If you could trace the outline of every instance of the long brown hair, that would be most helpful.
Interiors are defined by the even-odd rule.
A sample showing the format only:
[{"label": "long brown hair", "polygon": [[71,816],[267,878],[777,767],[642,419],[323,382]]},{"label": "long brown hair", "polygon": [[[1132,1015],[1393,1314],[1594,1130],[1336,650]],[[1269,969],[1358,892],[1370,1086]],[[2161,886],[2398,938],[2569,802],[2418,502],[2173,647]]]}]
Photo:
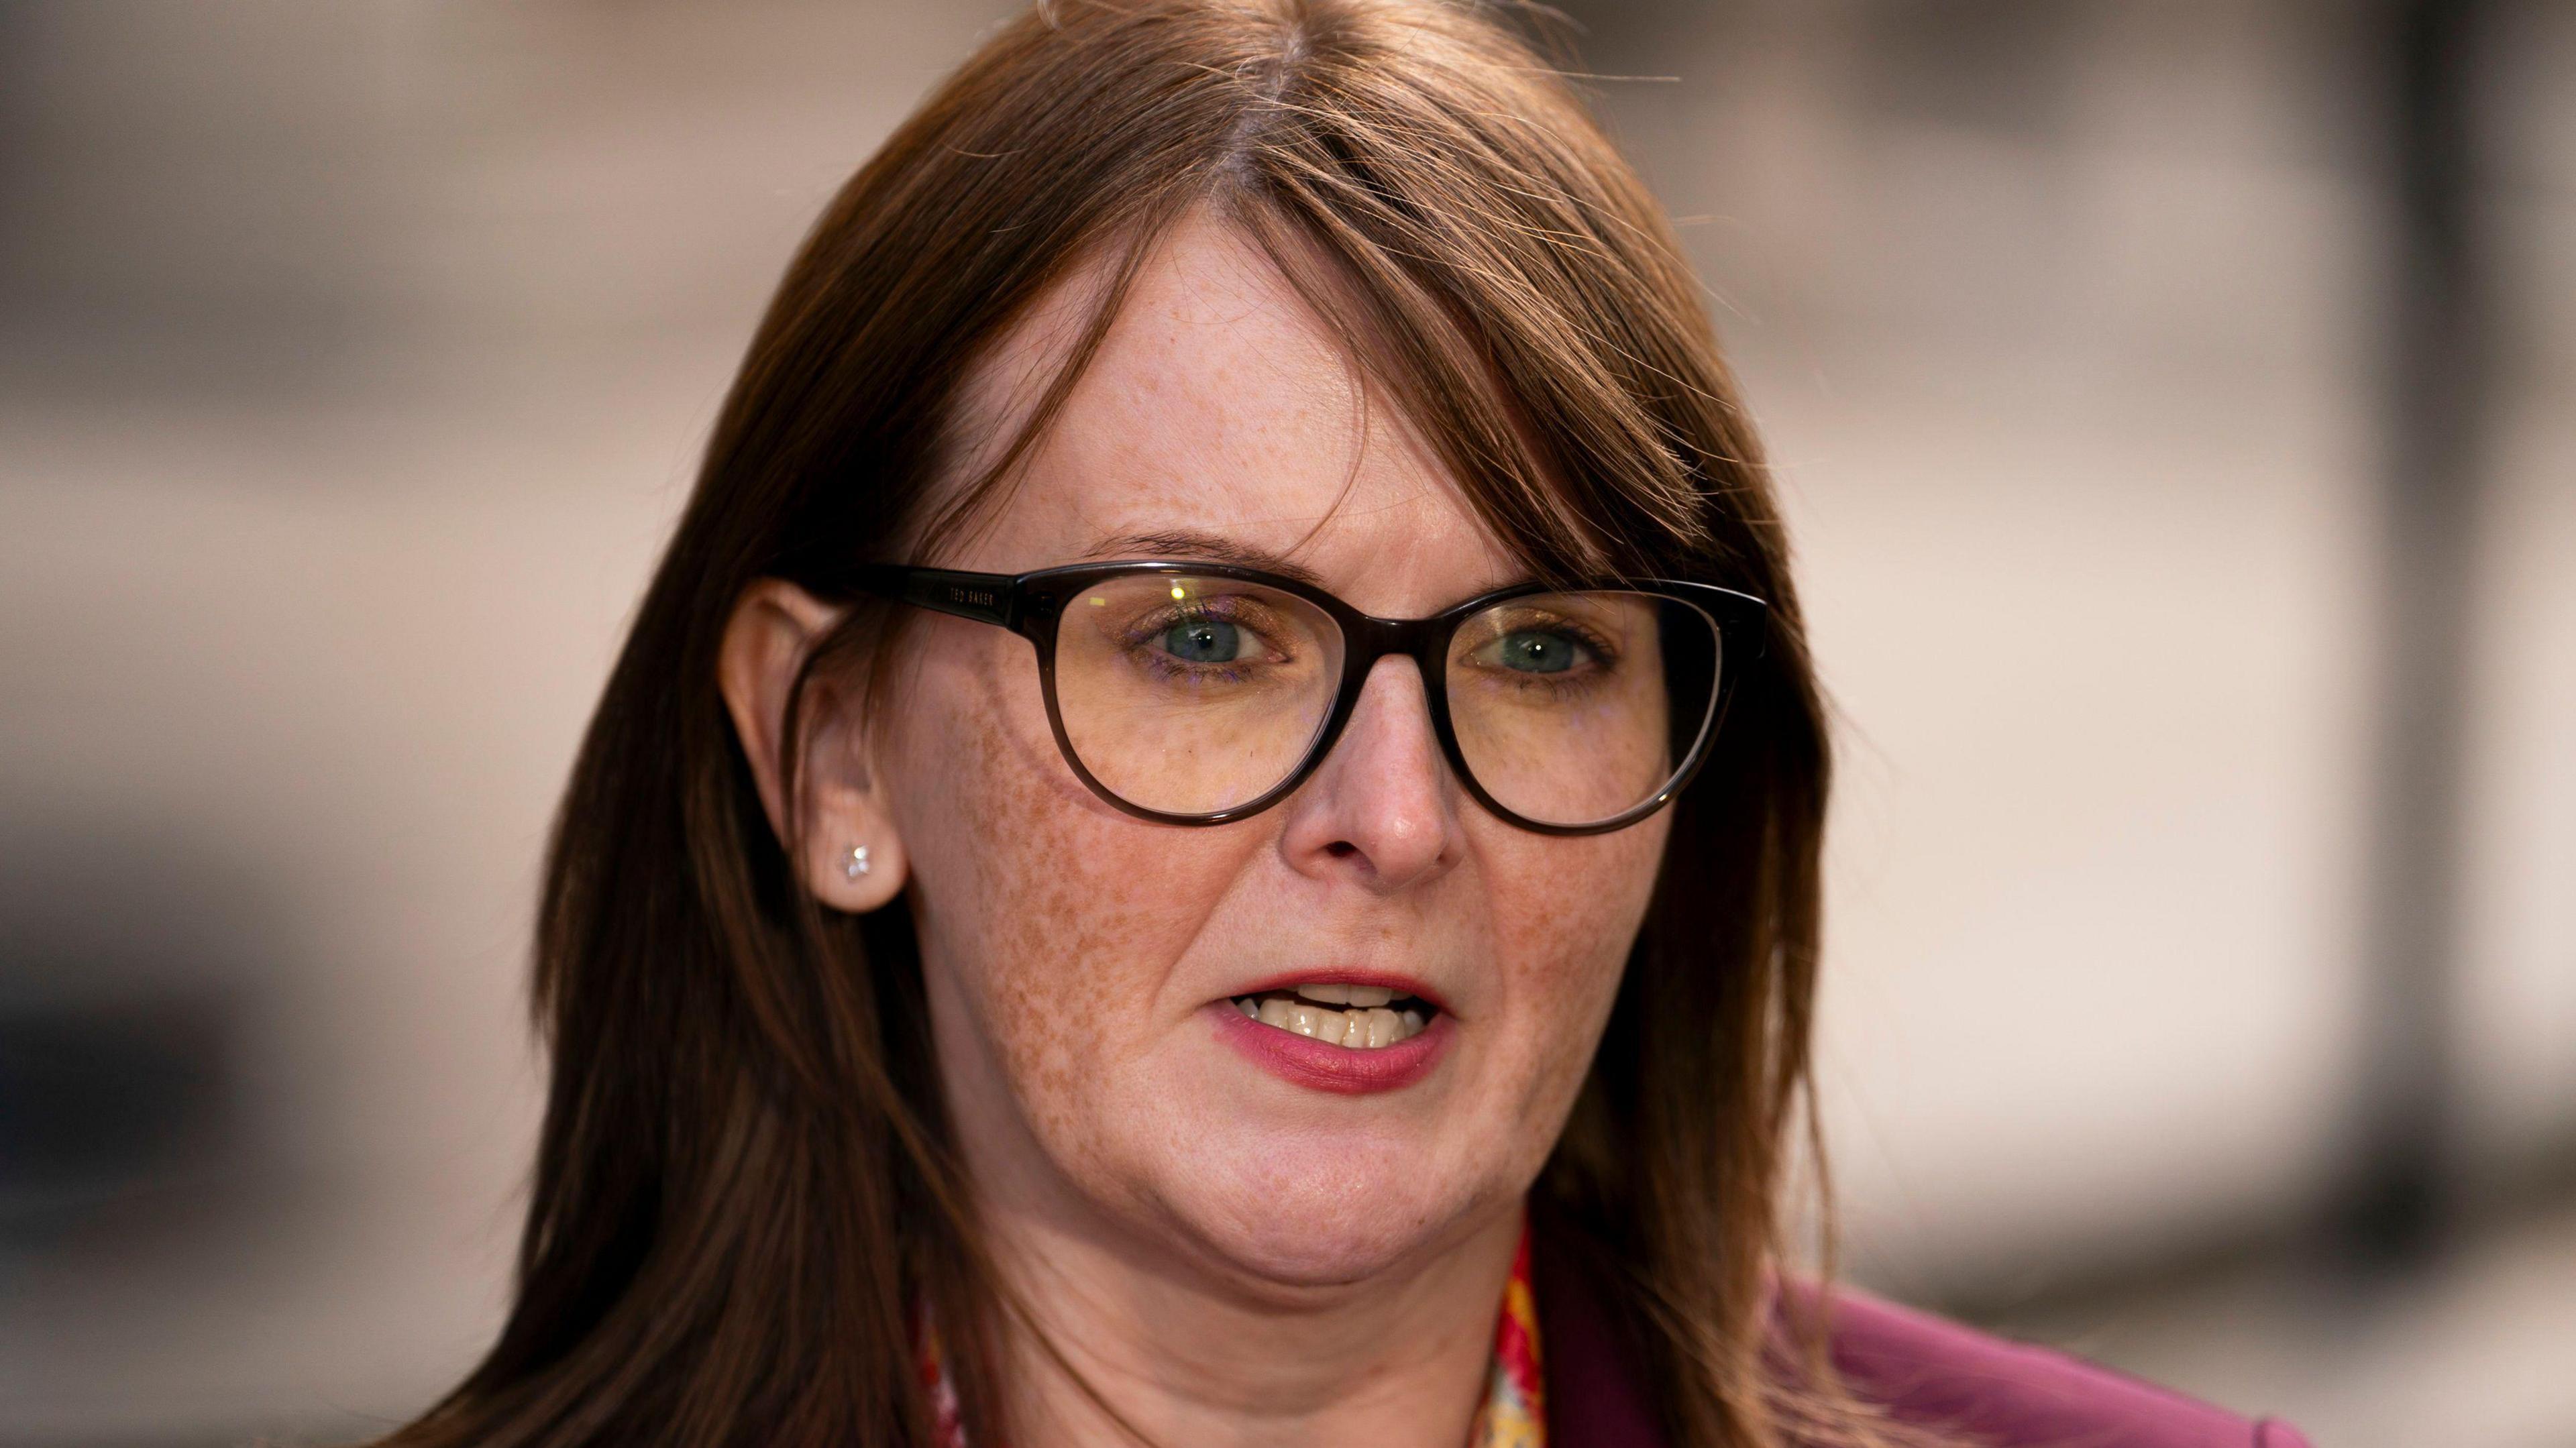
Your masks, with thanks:
[{"label": "long brown hair", "polygon": [[[737,598],[763,576],[842,600],[853,563],[918,557],[1003,486],[1109,323],[1144,245],[1189,208],[1212,208],[1258,241],[1436,448],[1480,515],[1535,572],[1696,577],[1768,598],[1773,626],[1702,773],[1676,805],[1664,868],[1590,1077],[1535,1194],[1553,1229],[1589,1241],[1676,1445],[1762,1448],[1859,1422],[1777,1343],[1768,1293],[1808,1063],[1827,752],[1777,511],[1751,430],[1666,220],[1558,74],[1495,13],[1443,0],[1052,0],[992,37],[844,187],[789,267],[716,425],[698,482],[585,737],[551,844],[536,950],[535,1001],[554,1064],[513,1313],[492,1352],[451,1396],[389,1441],[401,1445],[883,1445],[927,1442],[912,1315],[928,1303],[949,1341],[972,1442],[1001,1440],[993,1362],[1010,1300],[987,1266],[939,1096],[911,922],[900,908],[852,918],[816,908],[768,824],[715,684],[719,640]],[[1106,277],[1087,332],[1016,445],[974,479],[957,479],[960,384],[1000,335],[1079,264]],[[900,621],[856,602],[807,667],[863,669]]]}]

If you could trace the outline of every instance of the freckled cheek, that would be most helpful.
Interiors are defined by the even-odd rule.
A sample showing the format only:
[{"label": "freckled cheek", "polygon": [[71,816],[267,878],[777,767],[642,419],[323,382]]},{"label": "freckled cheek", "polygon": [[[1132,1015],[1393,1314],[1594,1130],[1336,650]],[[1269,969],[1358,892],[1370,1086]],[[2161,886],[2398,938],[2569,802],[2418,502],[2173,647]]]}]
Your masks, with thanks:
[{"label": "freckled cheek", "polygon": [[1527,836],[1511,844],[1500,863],[1493,889],[1497,954],[1505,966],[1504,1001],[1519,1021],[1516,1031],[1535,1060],[1533,1098],[1571,1091],[1586,1068],[1647,905],[1669,827],[1659,814],[1625,831],[1570,840]]},{"label": "freckled cheek", "polygon": [[1088,1094],[1081,1083],[1108,1062],[1103,1021],[1136,1023],[1224,890],[1223,854],[1191,833],[1152,825],[1115,812],[1074,778],[1051,738],[1030,659],[1007,657],[923,671],[904,733],[906,832],[913,862],[926,969],[949,971],[1028,1112],[1042,1125],[1077,1115]]}]

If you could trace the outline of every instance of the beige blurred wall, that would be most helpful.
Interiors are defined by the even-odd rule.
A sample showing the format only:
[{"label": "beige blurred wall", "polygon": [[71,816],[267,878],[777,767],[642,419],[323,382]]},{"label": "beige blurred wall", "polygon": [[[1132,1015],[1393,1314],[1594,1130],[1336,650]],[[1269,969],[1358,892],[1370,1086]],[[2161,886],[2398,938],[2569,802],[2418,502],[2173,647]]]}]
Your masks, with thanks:
[{"label": "beige blurred wall", "polygon": [[[56,938],[112,938],[133,979],[67,968],[0,982],[0,1002],[102,996],[224,1000],[228,1147],[70,1207],[0,1204],[0,1441],[181,1441],[267,1430],[351,1434],[416,1409],[468,1365],[497,1322],[540,1084],[522,1007],[532,877],[554,791],[766,289],[828,193],[999,11],[986,5],[118,4],[0,11],[8,132],[0,169],[0,903]],[[1854,1247],[1872,1279],[1904,1292],[2049,1281],[2312,1211],[2344,1145],[2356,1052],[2378,541],[2380,208],[2356,147],[2344,29],[2320,7],[2200,0],[2188,5],[1972,6],[1985,31],[1888,4],[1762,4],[1595,16],[1612,67],[1679,77],[1602,84],[1613,120],[1685,227],[1789,498],[1822,669],[1846,721],[1832,860],[1825,1092]],[[2474,1162],[2502,1177],[2576,1131],[2576,632],[2576,151],[2568,13],[2528,6],[2497,66],[2499,283],[2510,300],[2478,605],[2459,1053]],[[2531,1384],[2487,1444],[2576,1416],[2566,1392]]]},{"label": "beige blurred wall", "polygon": [[[1793,501],[1826,680],[1846,709],[1833,928],[1836,1136],[1863,1244],[1995,1270],[2035,1248],[2191,1231],[2298,1202],[2341,1149],[2354,1060],[2378,649],[2373,594],[2410,586],[2379,563],[2390,241],[2364,95],[2372,61],[2353,8],[2204,3],[2050,6],[1741,5],[1690,9],[1627,59],[1691,58],[1681,81],[1609,85],[1610,102],[1708,276]],[[2481,536],[2459,1065],[2476,1147],[2499,1157],[2566,1132],[2576,1079],[2576,723],[2576,430],[2567,412],[2576,337],[2566,12],[2529,6],[2507,13],[2483,79],[2501,361]]]}]

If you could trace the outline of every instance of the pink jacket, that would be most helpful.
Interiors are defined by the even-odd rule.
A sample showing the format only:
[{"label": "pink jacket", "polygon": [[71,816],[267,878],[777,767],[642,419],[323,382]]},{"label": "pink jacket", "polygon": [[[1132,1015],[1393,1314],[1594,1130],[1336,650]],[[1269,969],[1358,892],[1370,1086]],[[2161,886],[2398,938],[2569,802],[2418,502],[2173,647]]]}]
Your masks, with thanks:
[{"label": "pink jacket", "polygon": [[[1856,1293],[1838,1293],[1832,1317],[1834,1359],[1850,1385],[1902,1421],[1957,1431],[1965,1441],[2001,1448],[2309,1448],[2298,1430],[2272,1419],[2251,1420],[2068,1355],[2007,1341]],[[1666,1448],[1633,1359],[1590,1289],[1591,1276],[1548,1252],[1544,1230],[1534,1241],[1533,1288],[1538,1300],[1550,1448]]]}]

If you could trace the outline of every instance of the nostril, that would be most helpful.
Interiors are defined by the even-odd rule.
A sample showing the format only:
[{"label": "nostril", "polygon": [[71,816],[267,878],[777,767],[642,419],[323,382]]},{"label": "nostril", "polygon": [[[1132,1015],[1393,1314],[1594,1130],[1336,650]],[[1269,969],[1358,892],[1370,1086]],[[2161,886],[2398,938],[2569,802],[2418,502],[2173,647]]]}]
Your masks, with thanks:
[{"label": "nostril", "polygon": [[1326,852],[1336,858],[1349,858],[1360,853],[1358,847],[1350,841],[1335,841],[1325,847]]}]

